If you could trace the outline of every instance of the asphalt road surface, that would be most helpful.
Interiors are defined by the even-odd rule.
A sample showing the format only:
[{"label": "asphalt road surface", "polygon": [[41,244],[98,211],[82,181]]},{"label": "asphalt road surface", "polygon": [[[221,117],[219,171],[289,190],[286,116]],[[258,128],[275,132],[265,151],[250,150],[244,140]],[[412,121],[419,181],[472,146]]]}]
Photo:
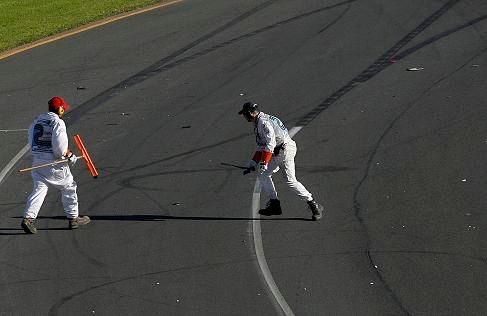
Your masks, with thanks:
[{"label": "asphalt road surface", "polygon": [[[337,1],[247,0],[189,0],[119,21],[0,60],[0,170],[8,171],[0,184],[0,315],[487,315],[487,215],[486,211],[487,95],[487,3],[483,0],[432,1],[366,0]],[[94,181],[82,161],[72,168],[79,190],[80,212],[93,218],[91,225],[75,231],[68,230],[58,192],[50,190],[37,221],[38,235],[25,235],[20,226],[23,209],[32,185],[30,175],[15,171],[32,163],[28,155],[12,160],[26,146],[26,129],[36,115],[45,111],[48,98],[60,94],[74,107],[65,119],[69,135],[81,134],[101,174]],[[281,176],[275,176],[284,212],[282,216],[259,219],[255,214],[255,197],[264,205],[268,197],[254,192],[255,175],[243,176],[240,170],[220,163],[246,164],[255,147],[252,125],[236,114],[246,100],[257,102],[263,111],[279,116],[289,128],[301,127],[294,137],[298,145],[297,177],[327,209],[322,221],[313,222],[305,203],[286,189]],[[262,242],[264,252],[258,256],[257,243]]]}]

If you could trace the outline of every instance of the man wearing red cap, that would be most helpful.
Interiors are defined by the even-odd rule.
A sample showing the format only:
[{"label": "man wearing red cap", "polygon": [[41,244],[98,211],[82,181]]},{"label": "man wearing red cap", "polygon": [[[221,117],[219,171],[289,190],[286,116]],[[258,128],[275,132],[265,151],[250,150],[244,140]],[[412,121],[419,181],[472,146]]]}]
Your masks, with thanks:
[{"label": "man wearing red cap", "polygon": [[[77,196],[76,190],[77,186],[72,175],[68,164],[58,164],[48,167],[36,169],[32,171],[33,184],[33,190],[31,194],[28,198],[21,226],[26,233],[33,234],[38,233],[34,223],[48,190],[48,186],[52,186],[61,191],[64,211],[68,220],[69,229],[75,229],[82,225],[87,225],[90,221],[89,216],[79,216]],[[49,108],[49,112],[39,115],[34,121],[29,129],[29,139],[30,151],[33,157],[33,165],[37,165],[52,162],[59,159],[69,159],[69,165],[75,165],[77,158],[68,148],[68,138],[64,121],[61,118],[70,107],[61,97],[53,97],[48,102]]]}]

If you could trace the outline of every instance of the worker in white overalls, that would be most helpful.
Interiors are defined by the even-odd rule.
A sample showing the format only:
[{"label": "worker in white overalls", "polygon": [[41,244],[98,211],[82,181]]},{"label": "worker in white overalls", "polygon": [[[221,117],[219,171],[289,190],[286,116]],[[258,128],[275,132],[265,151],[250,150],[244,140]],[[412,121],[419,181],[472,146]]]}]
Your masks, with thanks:
[{"label": "worker in white overalls", "polygon": [[[33,190],[27,201],[21,226],[26,233],[33,234],[37,233],[34,221],[37,217],[48,190],[49,185],[61,191],[62,197],[62,202],[65,214],[68,220],[68,228],[75,229],[82,225],[88,224],[91,219],[87,216],[79,216],[77,193],[76,192],[77,187],[70,170],[68,163],[58,164],[33,170],[31,174],[33,179]],[[64,121],[61,118],[70,107],[61,97],[54,97],[48,101],[49,108],[49,112],[39,115],[34,121],[29,129],[29,139],[30,151],[33,157],[33,166],[51,162],[61,159],[68,159],[69,165],[75,165],[77,158],[68,148],[68,138]]]},{"label": "worker in white overalls", "polygon": [[248,122],[253,122],[257,145],[257,149],[253,157],[249,163],[248,170],[256,170],[263,189],[269,196],[270,198],[266,208],[259,211],[259,214],[267,216],[282,214],[280,203],[272,178],[273,173],[277,172],[281,168],[287,185],[303,200],[306,201],[312,212],[312,220],[321,220],[324,207],[314,200],[311,193],[296,179],[295,172],[295,164],[294,160],[297,149],[296,144],[289,135],[287,129],[279,118],[263,113],[258,110],[257,104],[250,102],[246,102],[237,114],[243,115]]}]

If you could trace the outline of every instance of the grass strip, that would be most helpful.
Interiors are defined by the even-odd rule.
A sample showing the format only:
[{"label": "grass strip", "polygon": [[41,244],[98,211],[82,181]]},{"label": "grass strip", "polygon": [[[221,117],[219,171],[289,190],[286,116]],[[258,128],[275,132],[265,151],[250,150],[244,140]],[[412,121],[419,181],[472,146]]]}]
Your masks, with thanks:
[{"label": "grass strip", "polygon": [[54,34],[62,32],[106,17],[111,16],[132,10],[138,8],[161,2],[161,0],[0,0],[0,52],[20,46]]}]

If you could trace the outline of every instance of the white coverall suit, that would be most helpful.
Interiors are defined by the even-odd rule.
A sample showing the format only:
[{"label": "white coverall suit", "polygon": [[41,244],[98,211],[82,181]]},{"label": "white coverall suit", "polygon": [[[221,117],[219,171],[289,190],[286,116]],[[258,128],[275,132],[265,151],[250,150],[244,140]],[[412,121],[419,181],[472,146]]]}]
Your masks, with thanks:
[{"label": "white coverall suit", "polygon": [[[295,192],[302,200],[307,201],[313,200],[312,195],[296,178],[295,173],[295,165],[294,158],[296,154],[297,148],[295,141],[290,138],[287,129],[279,118],[260,112],[255,121],[254,131],[256,135],[256,140],[258,147],[258,151],[266,151],[274,153],[266,171],[259,175],[259,179],[265,192],[270,195],[270,199],[278,199],[277,193],[272,178],[273,173],[277,172],[281,167],[283,172],[283,176],[289,188]],[[278,154],[274,151],[282,146]]]},{"label": "white coverall suit", "polygon": [[[45,167],[33,170],[31,174],[33,179],[33,190],[28,198],[24,214],[25,218],[36,218],[42,205],[48,190],[48,185],[60,190],[62,195],[62,202],[66,216],[70,219],[79,217],[77,194],[76,191],[77,187],[70,170],[68,163],[62,163],[53,166]],[[29,143],[31,147],[31,153],[33,157],[33,165],[37,165],[52,162],[65,156],[68,149],[68,138],[64,121],[56,114],[51,112],[47,112],[37,117],[29,128]]]}]

